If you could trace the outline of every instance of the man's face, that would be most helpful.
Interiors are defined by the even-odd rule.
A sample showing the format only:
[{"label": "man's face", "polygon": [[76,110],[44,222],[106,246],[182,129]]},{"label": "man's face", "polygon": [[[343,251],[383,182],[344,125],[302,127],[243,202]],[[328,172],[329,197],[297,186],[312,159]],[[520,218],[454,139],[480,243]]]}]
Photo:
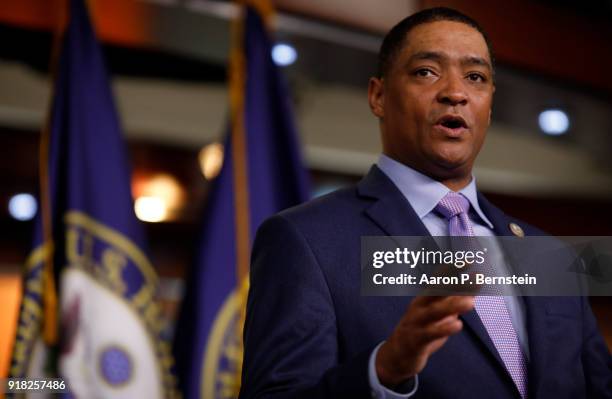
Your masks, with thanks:
[{"label": "man's face", "polygon": [[494,89],[492,65],[485,40],[477,30],[463,23],[448,21],[438,21],[419,25],[410,31],[403,47],[382,79],[371,78],[369,92],[370,105],[374,114],[380,118],[384,153],[391,157],[428,175],[439,180],[470,175],[474,161],[483,143],[490,120],[490,113]]}]

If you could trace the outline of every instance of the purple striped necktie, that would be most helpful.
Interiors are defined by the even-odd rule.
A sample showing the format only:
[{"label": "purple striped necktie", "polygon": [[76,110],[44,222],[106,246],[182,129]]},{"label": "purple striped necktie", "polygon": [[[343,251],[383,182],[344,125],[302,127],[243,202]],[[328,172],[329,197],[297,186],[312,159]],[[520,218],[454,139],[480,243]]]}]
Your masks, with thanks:
[{"label": "purple striped necktie", "polygon": [[[506,368],[518,389],[522,398],[527,398],[527,373],[526,360],[519,343],[517,334],[511,321],[510,315],[504,299],[501,295],[489,296],[478,295],[475,299],[475,308],[477,313],[486,329]],[[461,193],[449,192],[438,204],[435,209],[449,221],[449,236],[475,236],[472,225],[468,215],[470,205],[469,201]]]}]

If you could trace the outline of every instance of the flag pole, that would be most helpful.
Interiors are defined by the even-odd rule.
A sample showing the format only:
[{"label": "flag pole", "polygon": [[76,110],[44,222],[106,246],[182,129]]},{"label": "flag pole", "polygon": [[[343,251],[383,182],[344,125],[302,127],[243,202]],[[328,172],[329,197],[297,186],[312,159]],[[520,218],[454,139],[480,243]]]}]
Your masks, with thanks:
[{"label": "flag pole", "polygon": [[[50,198],[49,168],[48,170],[49,158],[50,128],[52,114],[53,100],[55,96],[55,85],[52,84],[45,123],[41,131],[41,137],[39,149],[39,176],[43,240],[43,254],[44,258],[43,279],[43,340],[48,345],[54,345],[57,341],[58,330],[57,325],[57,291],[53,263],[54,252],[52,214],[52,206]],[[70,0],[57,0],[60,4],[53,40],[52,49],[49,67],[52,82],[56,81],[58,70],[58,64],[62,46],[62,41],[70,15],[68,11]]]}]

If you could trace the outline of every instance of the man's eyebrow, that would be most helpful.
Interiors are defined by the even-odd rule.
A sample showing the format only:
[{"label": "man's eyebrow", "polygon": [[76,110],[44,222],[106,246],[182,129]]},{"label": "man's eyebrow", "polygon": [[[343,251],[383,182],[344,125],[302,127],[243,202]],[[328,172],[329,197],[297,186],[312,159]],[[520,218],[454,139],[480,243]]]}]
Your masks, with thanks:
[{"label": "man's eyebrow", "polygon": [[427,60],[440,61],[448,57],[445,57],[442,53],[429,51],[422,51],[414,54],[410,57],[409,61],[410,63],[419,60]]},{"label": "man's eyebrow", "polygon": [[[434,61],[441,62],[449,58],[449,57],[442,53],[433,51],[422,51],[414,54],[409,58],[409,63],[420,60],[430,60]],[[487,69],[492,70],[491,64],[484,58],[476,56],[465,56],[467,57],[462,57],[460,61],[462,65],[474,65],[486,67]]]},{"label": "man's eyebrow", "polygon": [[461,64],[466,65],[474,65],[486,67],[487,69],[492,70],[491,64],[485,59],[481,57],[473,56],[470,56],[462,58],[461,63]]}]

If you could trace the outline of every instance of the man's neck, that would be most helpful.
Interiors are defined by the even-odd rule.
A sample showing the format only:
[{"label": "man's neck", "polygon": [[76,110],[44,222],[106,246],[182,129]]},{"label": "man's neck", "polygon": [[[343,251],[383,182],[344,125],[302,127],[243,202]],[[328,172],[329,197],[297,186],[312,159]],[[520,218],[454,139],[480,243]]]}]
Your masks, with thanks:
[{"label": "man's neck", "polygon": [[472,180],[471,167],[467,170],[460,170],[454,171],[444,170],[441,166],[439,173],[433,172],[427,168],[409,162],[405,162],[391,155],[387,154],[383,151],[386,156],[408,167],[441,183],[454,192],[458,192],[469,184]]},{"label": "man's neck", "polygon": [[[470,175],[464,176],[457,178],[445,179],[441,180],[435,179],[447,187],[451,190],[455,192],[459,191],[465,187],[470,183],[472,178],[471,173]],[[434,178],[436,177],[431,177]]]}]

